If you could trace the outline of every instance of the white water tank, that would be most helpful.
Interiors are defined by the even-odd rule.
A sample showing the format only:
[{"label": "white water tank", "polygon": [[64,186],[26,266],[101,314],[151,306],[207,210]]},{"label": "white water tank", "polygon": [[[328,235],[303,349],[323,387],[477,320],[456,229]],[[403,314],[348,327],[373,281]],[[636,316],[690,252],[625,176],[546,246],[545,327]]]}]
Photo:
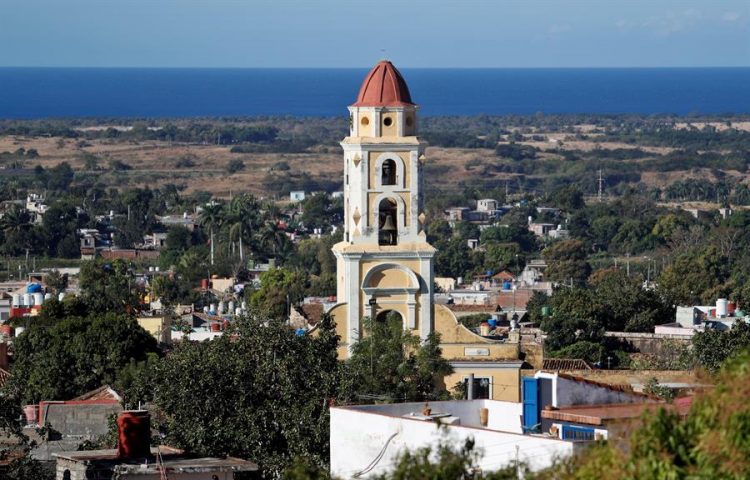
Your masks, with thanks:
[{"label": "white water tank", "polygon": [[33,306],[33,298],[32,294],[26,293],[27,294],[23,294],[22,298],[21,305],[27,307]]},{"label": "white water tank", "polygon": [[14,307],[17,307],[21,305],[21,295],[17,294],[12,294],[11,297],[12,297],[12,301],[11,305]]},{"label": "white water tank", "polygon": [[225,311],[225,303],[222,301],[220,301],[218,305],[218,314],[223,314]]},{"label": "white water tank", "polygon": [[235,309],[235,315],[237,316],[241,316],[242,314],[242,309],[238,307],[238,308]]},{"label": "white water tank", "polygon": [[44,296],[44,300],[45,302],[52,299],[53,298],[53,294],[51,293],[46,293]]},{"label": "white water tank", "polygon": [[724,298],[719,298],[716,302],[716,317],[719,318],[723,318],[727,317],[727,314],[728,300]]},{"label": "white water tank", "polygon": [[17,337],[22,334],[25,330],[25,327],[20,326],[15,328],[15,336]]},{"label": "white water tank", "polygon": [[233,301],[229,301],[228,304],[228,308],[227,313],[233,314],[231,313],[235,312],[235,302]]},{"label": "white water tank", "polygon": [[33,297],[34,305],[39,306],[43,305],[44,300],[44,296],[42,293],[38,292],[33,294],[32,293]]},{"label": "white water tank", "polygon": [[58,301],[62,302],[63,301],[65,297],[65,293],[64,292],[60,292],[58,295]]}]

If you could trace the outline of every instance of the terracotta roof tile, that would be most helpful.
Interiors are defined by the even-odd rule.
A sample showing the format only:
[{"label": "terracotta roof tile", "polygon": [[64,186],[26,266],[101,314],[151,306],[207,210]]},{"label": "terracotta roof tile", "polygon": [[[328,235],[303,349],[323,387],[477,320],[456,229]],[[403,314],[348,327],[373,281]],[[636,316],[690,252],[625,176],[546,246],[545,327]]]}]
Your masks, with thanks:
[{"label": "terracotta roof tile", "polygon": [[545,358],[543,361],[543,370],[591,370],[592,368],[585,360],[579,359],[550,358],[549,358]]},{"label": "terracotta roof tile", "polygon": [[412,101],[408,87],[400,72],[396,69],[390,61],[384,60],[377,63],[364,79],[356,101],[352,106],[399,106],[414,105]]}]

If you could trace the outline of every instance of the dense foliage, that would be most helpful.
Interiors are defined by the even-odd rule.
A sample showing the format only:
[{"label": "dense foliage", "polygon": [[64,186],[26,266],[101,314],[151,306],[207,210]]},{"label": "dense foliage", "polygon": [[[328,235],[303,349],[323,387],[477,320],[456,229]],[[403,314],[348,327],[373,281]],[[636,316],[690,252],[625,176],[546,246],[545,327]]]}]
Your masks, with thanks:
[{"label": "dense foliage", "polygon": [[325,465],[327,461],[328,429],[328,405],[336,396],[338,365],[336,355],[337,340],[330,319],[323,319],[318,335],[296,336],[294,331],[277,322],[257,317],[250,317],[238,323],[235,333],[225,335],[211,342],[182,344],[156,367],[153,392],[154,402],[168,417],[163,427],[170,443],[202,455],[230,455],[257,460],[268,478],[276,477],[294,458],[305,458],[317,465]]},{"label": "dense foliage", "polygon": [[419,338],[404,329],[401,317],[374,321],[366,319],[364,335],[353,347],[351,357],[345,364],[340,397],[344,401],[360,403],[369,403],[373,401],[401,402],[430,400],[448,397],[448,392],[441,385],[443,377],[453,371],[451,366],[441,355],[439,344],[439,334],[432,332],[423,344]]},{"label": "dense foliage", "polygon": [[157,352],[156,340],[138,325],[133,317],[111,313],[92,313],[84,317],[70,316],[49,321],[31,322],[23,333],[14,340],[14,353],[13,374],[5,388],[6,393],[24,404],[33,403],[43,400],[68,400],[104,385],[116,385],[124,368],[132,361],[144,361],[148,354]]},{"label": "dense foliage", "polygon": [[748,460],[750,452],[750,408],[747,399],[750,394],[750,354],[744,353],[727,361],[718,376],[716,386],[696,399],[687,417],[682,418],[672,411],[661,410],[655,415],[644,418],[642,426],[635,429],[624,449],[612,443],[596,445],[590,449],[581,457],[574,459],[556,472],[556,478],[590,480],[605,478],[618,479],[643,478],[707,478],[744,479],[750,477],[750,464]]}]

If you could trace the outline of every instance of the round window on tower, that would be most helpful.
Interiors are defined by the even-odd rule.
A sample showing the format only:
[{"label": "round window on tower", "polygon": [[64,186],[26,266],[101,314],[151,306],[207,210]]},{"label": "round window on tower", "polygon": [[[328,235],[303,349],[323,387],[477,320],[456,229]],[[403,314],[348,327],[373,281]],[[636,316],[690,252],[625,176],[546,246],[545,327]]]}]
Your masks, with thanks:
[{"label": "round window on tower", "polygon": [[391,126],[393,122],[392,118],[390,117],[385,117],[383,121],[383,124],[387,127]]},{"label": "round window on tower", "polygon": [[362,117],[361,121],[361,125],[365,126],[369,125],[369,121],[368,117],[364,116],[366,117]]}]

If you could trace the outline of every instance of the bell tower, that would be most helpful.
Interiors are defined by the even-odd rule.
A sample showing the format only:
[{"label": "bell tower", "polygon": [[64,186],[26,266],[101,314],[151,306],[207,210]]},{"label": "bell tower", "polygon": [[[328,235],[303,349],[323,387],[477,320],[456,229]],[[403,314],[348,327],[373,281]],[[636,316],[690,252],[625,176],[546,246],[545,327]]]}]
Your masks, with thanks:
[{"label": "bell tower", "polygon": [[433,271],[432,258],[436,250],[427,243],[423,225],[425,221],[422,172],[425,144],[417,138],[417,105],[412,102],[408,87],[399,71],[388,61],[380,61],[365,77],[355,103],[349,106],[350,133],[341,143],[344,153],[344,180],[345,220],[343,241],[332,247],[337,260],[337,296],[340,304],[334,313],[344,342],[349,348],[358,340],[362,330],[361,320],[366,316],[381,321],[387,314],[398,314],[405,328],[424,338],[433,330]]}]

